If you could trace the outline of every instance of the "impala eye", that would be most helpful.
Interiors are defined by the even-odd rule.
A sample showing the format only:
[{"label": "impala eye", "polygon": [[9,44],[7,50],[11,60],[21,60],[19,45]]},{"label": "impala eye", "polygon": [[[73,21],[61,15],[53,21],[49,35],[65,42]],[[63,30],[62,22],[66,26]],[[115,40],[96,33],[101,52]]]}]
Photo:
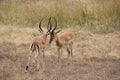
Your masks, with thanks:
[{"label": "impala eye", "polygon": [[47,32],[47,36],[48,35],[51,33]]}]

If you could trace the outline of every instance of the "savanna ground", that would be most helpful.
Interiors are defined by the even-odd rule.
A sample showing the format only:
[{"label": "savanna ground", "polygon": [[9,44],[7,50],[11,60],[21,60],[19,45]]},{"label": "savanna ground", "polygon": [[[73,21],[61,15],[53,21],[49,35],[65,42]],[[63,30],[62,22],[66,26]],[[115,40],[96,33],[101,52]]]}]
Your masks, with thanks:
[{"label": "savanna ground", "polygon": [[[31,1],[25,0],[0,0],[0,73],[0,80],[120,80],[120,24],[120,5],[119,0],[104,0],[98,1],[100,0],[93,1],[95,0],[68,0],[70,1],[64,0],[29,0]],[[29,46],[32,39],[37,36],[40,36],[40,32],[39,34],[38,29],[39,20],[43,17],[45,17],[44,26],[49,16],[55,16],[58,22],[58,25],[59,29],[63,29],[61,33],[70,29],[78,29],[79,31],[77,35],[75,37],[75,41],[73,47],[73,51],[74,55],[73,58],[67,58],[67,54],[65,50],[64,49],[62,57],[60,61],[61,62],[58,62],[57,55],[57,49],[55,46],[54,41],[51,46],[47,44],[46,50],[45,51],[46,55],[44,59],[43,58],[41,54],[40,61],[40,70],[36,72],[36,67],[34,62],[31,62],[28,72],[29,73],[24,72],[26,64],[28,59],[29,51]]]},{"label": "savanna ground", "polygon": [[[22,28],[18,30],[18,28],[12,26],[13,30],[12,28],[10,32],[8,31],[11,29],[7,30],[4,25],[4,28],[1,28],[0,31],[1,38],[0,41],[0,64],[1,62],[0,71],[1,71],[0,76],[0,80],[119,80],[120,78],[120,43],[120,32],[116,31],[108,33],[98,32],[100,33],[93,33],[89,32],[81,31],[76,35],[74,44],[73,49],[74,56],[75,57],[67,59],[67,54],[64,50],[63,53],[62,58],[59,63],[58,61],[57,54],[57,48],[56,48],[54,43],[50,46],[47,45],[47,47],[45,51],[46,55],[44,59],[43,59],[41,55],[40,60],[40,69],[41,70],[37,71],[33,62],[31,62],[30,67],[28,73],[25,73],[25,67],[28,59],[29,49],[30,39],[35,36],[40,34],[37,30],[37,28],[33,29],[27,28]],[[28,30],[29,31],[30,31],[33,36],[30,37]],[[20,36],[18,36],[22,34],[24,35]],[[8,33],[8,34],[5,33],[9,32]]]}]

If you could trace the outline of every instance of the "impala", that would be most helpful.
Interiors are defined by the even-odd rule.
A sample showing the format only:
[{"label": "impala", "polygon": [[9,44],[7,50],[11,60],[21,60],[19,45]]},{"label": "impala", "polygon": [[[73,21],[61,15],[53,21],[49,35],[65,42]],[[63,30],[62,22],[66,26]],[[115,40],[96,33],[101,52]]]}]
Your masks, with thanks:
[{"label": "impala", "polygon": [[[55,27],[51,30],[50,31],[50,38],[49,43],[50,45],[55,38],[56,45],[58,49],[58,58],[59,60],[62,54],[62,50],[65,46],[68,54],[68,58],[69,56],[73,57],[73,49],[72,48],[73,44],[74,40],[73,42],[74,38],[75,34],[76,34],[76,30],[68,31],[62,33],[58,35],[58,33],[62,30],[59,30],[55,32],[55,31],[57,27],[57,22],[55,18],[54,17],[55,23]],[[50,24],[51,26],[51,21]],[[51,29],[51,28],[50,27],[50,29]]]},{"label": "impala", "polygon": [[45,53],[44,54],[44,50],[46,45],[46,41],[48,34],[49,36],[50,28],[52,27],[49,27],[50,22],[51,18],[50,17],[47,25],[47,32],[44,32],[41,27],[41,24],[43,20],[42,18],[39,24],[39,30],[42,35],[39,37],[34,38],[30,46],[30,52],[28,60],[26,67],[25,73],[26,71],[27,73],[28,68],[31,58],[32,55],[34,55],[34,59],[37,66],[38,71],[39,69],[39,56],[42,51],[43,55],[43,58]]}]

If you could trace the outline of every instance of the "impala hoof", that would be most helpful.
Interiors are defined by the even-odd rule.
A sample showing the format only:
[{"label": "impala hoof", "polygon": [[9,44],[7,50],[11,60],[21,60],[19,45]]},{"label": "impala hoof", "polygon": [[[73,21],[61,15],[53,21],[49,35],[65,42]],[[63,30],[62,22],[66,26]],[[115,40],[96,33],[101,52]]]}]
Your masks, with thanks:
[{"label": "impala hoof", "polygon": [[27,70],[25,70],[25,73],[27,73]]},{"label": "impala hoof", "polygon": [[28,65],[27,65],[25,70],[25,74],[26,73],[28,69]]}]

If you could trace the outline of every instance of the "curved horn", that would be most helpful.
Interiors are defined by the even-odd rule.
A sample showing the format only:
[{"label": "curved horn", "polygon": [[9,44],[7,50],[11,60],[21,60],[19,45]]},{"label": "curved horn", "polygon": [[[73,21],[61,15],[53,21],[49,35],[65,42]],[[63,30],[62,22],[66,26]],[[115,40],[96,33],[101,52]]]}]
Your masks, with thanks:
[{"label": "curved horn", "polygon": [[40,21],[39,26],[40,31],[39,29],[39,31],[43,32],[42,27],[41,29],[41,24],[43,20],[43,17]]},{"label": "curved horn", "polygon": [[[47,28],[48,31],[49,33],[52,28],[52,25],[50,21],[51,21],[51,17],[50,16],[47,26]],[[50,23],[50,27],[49,25]]]},{"label": "curved horn", "polygon": [[53,33],[54,31],[57,27],[57,22],[56,18],[54,18],[55,22],[55,26],[52,31]]}]

